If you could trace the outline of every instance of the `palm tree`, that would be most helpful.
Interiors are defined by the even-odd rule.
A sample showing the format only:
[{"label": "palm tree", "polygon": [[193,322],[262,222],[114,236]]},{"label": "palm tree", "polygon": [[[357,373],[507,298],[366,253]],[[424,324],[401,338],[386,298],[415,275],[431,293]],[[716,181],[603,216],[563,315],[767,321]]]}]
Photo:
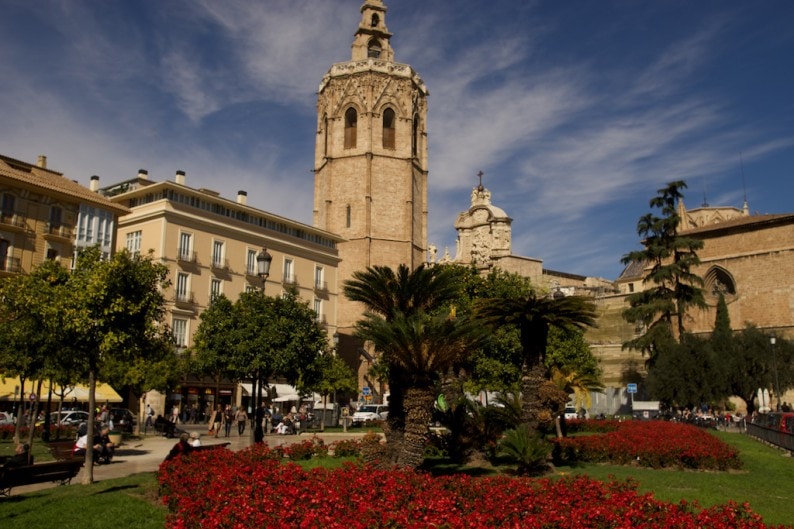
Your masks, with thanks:
[{"label": "palm tree", "polygon": [[441,314],[430,315],[422,310],[409,315],[398,312],[394,313],[391,319],[387,320],[373,313],[366,313],[363,319],[357,323],[356,335],[360,338],[371,342],[391,367],[398,368],[402,374],[404,386],[404,437],[397,454],[397,464],[405,467],[416,468],[422,464],[428,425],[431,420],[437,392],[436,387],[445,373],[470,351],[480,346],[484,336],[481,325],[472,319]]},{"label": "palm tree", "polygon": [[[402,264],[395,270],[386,266],[372,266],[363,271],[356,271],[350,280],[344,281],[343,292],[348,299],[362,303],[368,313],[382,317],[385,321],[390,322],[399,314],[408,317],[419,312],[430,312],[439,308],[455,299],[457,288],[454,278],[447,268],[441,267],[426,267],[422,265],[413,270]],[[403,400],[408,375],[403,372],[403,368],[400,364],[387,362],[389,392],[390,390],[389,415],[385,432],[388,443],[400,444],[405,427],[405,412]]]},{"label": "palm tree", "polygon": [[523,353],[522,374],[522,421],[534,429],[539,425],[537,415],[541,408],[539,391],[541,384],[547,379],[544,361],[548,338],[549,328],[553,326],[565,329],[574,329],[583,330],[596,325],[595,305],[587,298],[579,296],[553,297],[539,295],[531,291],[528,295],[511,299],[493,298],[482,300],[477,306],[478,314],[494,327],[502,325],[512,325],[518,328]]}]

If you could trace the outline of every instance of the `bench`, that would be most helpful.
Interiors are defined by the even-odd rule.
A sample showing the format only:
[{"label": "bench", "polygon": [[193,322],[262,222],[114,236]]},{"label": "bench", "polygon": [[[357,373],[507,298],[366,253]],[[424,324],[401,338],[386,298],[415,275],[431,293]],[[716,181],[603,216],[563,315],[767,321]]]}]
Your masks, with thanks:
[{"label": "bench", "polygon": [[70,440],[63,440],[61,441],[55,441],[47,443],[47,447],[54,458],[59,461],[70,460],[73,458],[74,450],[74,441]]},{"label": "bench", "polygon": [[83,460],[72,460],[70,461],[57,461],[31,465],[7,467],[0,468],[0,496],[9,497],[12,487],[49,482],[57,482],[62,485],[67,484],[76,476],[83,464]]}]

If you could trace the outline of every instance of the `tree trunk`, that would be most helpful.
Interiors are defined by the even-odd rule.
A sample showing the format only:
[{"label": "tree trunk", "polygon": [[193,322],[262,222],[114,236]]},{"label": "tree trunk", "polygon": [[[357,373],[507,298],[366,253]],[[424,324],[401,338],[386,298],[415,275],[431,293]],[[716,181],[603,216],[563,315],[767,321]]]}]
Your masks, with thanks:
[{"label": "tree trunk", "polygon": [[89,413],[87,425],[87,434],[86,453],[84,467],[84,471],[82,483],[86,485],[93,483],[93,463],[94,459],[93,446],[93,440],[95,427],[96,379],[95,371],[93,369],[89,371],[89,400],[88,405],[89,409]]},{"label": "tree trunk", "polygon": [[539,423],[538,415],[541,410],[540,388],[545,379],[545,369],[541,365],[536,365],[523,374],[521,382],[522,400],[521,419],[521,423],[527,425],[533,431],[537,431]]},{"label": "tree trunk", "polygon": [[398,466],[416,469],[423,463],[424,453],[428,432],[428,426],[432,417],[432,411],[435,399],[435,391],[431,388],[408,388],[405,392],[404,406],[405,410],[405,432],[402,447],[398,459]]}]

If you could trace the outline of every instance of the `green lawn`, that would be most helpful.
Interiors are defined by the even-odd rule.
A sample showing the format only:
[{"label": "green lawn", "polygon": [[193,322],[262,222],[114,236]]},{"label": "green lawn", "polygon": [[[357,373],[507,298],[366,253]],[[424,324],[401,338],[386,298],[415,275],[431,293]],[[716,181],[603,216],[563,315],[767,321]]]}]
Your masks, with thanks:
[{"label": "green lawn", "polygon": [[739,503],[747,502],[753,511],[761,515],[767,524],[794,524],[794,459],[784,452],[764,445],[750,437],[735,433],[714,432],[719,438],[739,449],[743,463],[743,470],[732,472],[717,472],[662,470],[600,464],[580,464],[573,467],[558,467],[558,472],[570,475],[584,474],[600,480],[631,478],[639,482],[639,490],[646,492],[652,492],[656,498],[666,501],[677,502],[682,499],[696,501],[703,507],[725,503],[731,499]]},{"label": "green lawn", "polygon": [[[739,448],[745,467],[740,471],[725,473],[651,469],[595,464],[582,464],[571,467],[558,467],[558,473],[566,475],[585,474],[600,480],[631,478],[639,482],[640,490],[651,492],[659,499],[674,502],[684,499],[697,502],[702,506],[727,503],[730,499],[740,503],[748,502],[753,510],[761,515],[767,524],[791,524],[794,519],[794,459],[743,435],[718,433],[718,437]],[[4,529],[26,529],[48,527],[86,529],[120,527],[148,528],[163,527],[167,511],[158,503],[156,478],[151,472],[120,479],[108,480],[88,486],[76,485],[53,488],[0,500],[0,526]],[[328,458],[302,463],[306,468],[319,466],[332,468],[341,465],[344,460]]]}]

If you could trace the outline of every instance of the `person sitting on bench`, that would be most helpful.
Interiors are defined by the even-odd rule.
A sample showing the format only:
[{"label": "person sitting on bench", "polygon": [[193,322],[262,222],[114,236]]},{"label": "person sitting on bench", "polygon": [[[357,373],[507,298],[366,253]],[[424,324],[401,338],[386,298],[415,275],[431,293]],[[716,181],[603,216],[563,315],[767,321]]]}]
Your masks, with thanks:
[{"label": "person sitting on bench", "polygon": [[16,447],[14,456],[10,457],[5,463],[4,467],[13,467],[24,466],[33,464],[33,459],[29,452],[29,445],[20,443]]}]

